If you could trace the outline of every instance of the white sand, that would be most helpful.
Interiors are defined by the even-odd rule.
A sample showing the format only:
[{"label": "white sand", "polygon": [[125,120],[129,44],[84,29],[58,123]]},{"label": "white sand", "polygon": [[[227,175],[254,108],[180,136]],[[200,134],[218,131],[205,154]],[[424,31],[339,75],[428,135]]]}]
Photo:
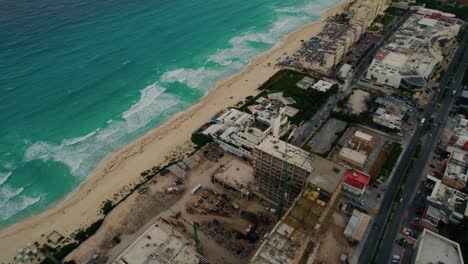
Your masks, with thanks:
[{"label": "white sand", "polygon": [[[248,96],[258,94],[257,88],[279,69],[267,64],[275,65],[278,57],[285,58],[284,53],[290,55],[302,45],[301,40],[305,40],[318,33],[325,23],[323,19],[321,21],[307,25],[285,37],[276,47],[267,53],[257,57],[243,70],[236,74],[220,81],[213,90],[196,105],[188,110],[173,117],[163,125],[149,132],[108,157],[100,163],[93,173],[71,196],[61,203],[39,215],[30,218],[8,227],[0,230],[0,260],[6,261],[13,258],[19,248],[30,242],[39,241],[42,234],[48,235],[53,229],[66,236],[81,227],[85,227],[98,219],[102,201],[108,199],[112,200],[114,195],[122,191],[128,192],[130,184],[134,184],[141,180],[140,172],[167,162],[167,157],[175,153],[183,153],[191,148],[190,139],[192,132],[208,121],[216,113],[244,99]],[[345,0],[337,6],[324,11],[324,18],[342,12],[350,0]]]}]

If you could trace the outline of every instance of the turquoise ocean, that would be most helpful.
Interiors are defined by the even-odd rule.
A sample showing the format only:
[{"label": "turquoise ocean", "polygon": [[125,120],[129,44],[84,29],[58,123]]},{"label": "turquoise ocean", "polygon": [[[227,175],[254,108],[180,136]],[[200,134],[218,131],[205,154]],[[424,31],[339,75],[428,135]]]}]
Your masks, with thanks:
[{"label": "turquoise ocean", "polygon": [[215,82],[238,71],[257,55],[273,47],[282,36],[306,24],[320,19],[320,11],[337,4],[339,0],[189,0],[10,0],[0,0],[0,227],[4,227],[46,209],[67,196],[88,176],[102,159],[144,133],[160,124],[173,115],[195,104],[213,87]]}]

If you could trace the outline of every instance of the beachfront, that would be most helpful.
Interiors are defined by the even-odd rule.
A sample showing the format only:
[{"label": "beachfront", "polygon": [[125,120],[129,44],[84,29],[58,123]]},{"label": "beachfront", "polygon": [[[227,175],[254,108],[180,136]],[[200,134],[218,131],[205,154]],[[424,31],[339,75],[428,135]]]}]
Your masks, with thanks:
[{"label": "beachfront", "polygon": [[65,201],[41,214],[6,228],[0,231],[0,260],[10,259],[16,254],[16,250],[29,242],[33,242],[55,230],[66,237],[81,227],[85,227],[99,219],[101,208],[101,203],[106,200],[116,200],[129,192],[132,186],[142,180],[140,173],[155,166],[161,167],[173,160],[179,159],[193,150],[193,145],[190,141],[191,134],[216,113],[243,100],[248,96],[257,94],[259,86],[280,69],[272,66],[277,63],[279,58],[283,58],[294,53],[302,44],[301,40],[308,39],[318,33],[325,23],[324,18],[342,12],[349,1],[344,1],[339,5],[324,12],[323,20],[306,26],[285,37],[275,48],[267,53],[256,58],[242,71],[219,82],[213,90],[199,103],[188,110],[175,116],[160,127],[153,130],[102,161],[91,176]]}]

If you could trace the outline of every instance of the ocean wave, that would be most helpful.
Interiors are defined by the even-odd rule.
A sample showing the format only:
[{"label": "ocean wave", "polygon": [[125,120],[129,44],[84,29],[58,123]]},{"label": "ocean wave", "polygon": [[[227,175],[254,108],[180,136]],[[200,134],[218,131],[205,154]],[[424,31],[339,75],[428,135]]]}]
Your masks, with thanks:
[{"label": "ocean wave", "polygon": [[0,205],[7,203],[7,202],[23,192],[24,190],[24,188],[22,187],[15,189],[7,185],[0,188]]},{"label": "ocean wave", "polygon": [[144,109],[152,104],[154,100],[158,98],[161,94],[165,92],[166,89],[162,87],[155,84],[151,84],[144,89],[140,91],[141,96],[140,97],[140,101],[137,103],[131,106],[131,108],[123,113],[122,116],[125,120],[126,119],[144,110]]},{"label": "ocean wave", "polygon": [[223,74],[222,70],[209,69],[203,66],[195,69],[189,69],[185,68],[177,69],[164,73],[160,78],[161,82],[171,83],[175,82],[182,83],[186,85],[191,88],[202,89],[209,89],[214,82]]},{"label": "ocean wave", "polygon": [[0,185],[1,185],[7,181],[10,176],[11,176],[12,172],[7,172],[3,173],[0,173]]},{"label": "ocean wave", "polygon": [[106,127],[95,130],[84,136],[64,140],[59,144],[53,144],[43,141],[30,143],[24,154],[24,160],[27,162],[34,160],[53,161],[62,163],[68,166],[71,174],[80,177],[85,177],[93,170],[97,160],[101,159],[110,152],[114,151],[120,147],[122,143],[122,138],[135,131],[145,126],[155,118],[179,103],[179,99],[175,96],[170,94],[164,93],[165,88],[154,84],[147,87],[141,91],[140,99],[122,114],[122,119],[107,123]]},{"label": "ocean wave", "polygon": [[22,195],[21,195],[16,198],[8,203],[1,204],[0,207],[0,220],[4,221],[31,206],[35,204],[41,200],[41,196],[35,197],[30,197]]},{"label": "ocean wave", "polygon": [[273,9],[278,13],[280,14],[297,15],[303,15],[312,16],[317,17],[315,16],[320,16],[322,11],[326,8],[330,6],[336,5],[338,1],[333,1],[325,0],[322,0],[318,1],[313,1],[305,5],[301,6],[292,6],[277,8]]},{"label": "ocean wave", "polygon": [[66,140],[64,142],[65,145],[73,145],[81,142],[86,140],[96,134],[97,131],[96,130],[84,136],[75,138],[74,139]]}]

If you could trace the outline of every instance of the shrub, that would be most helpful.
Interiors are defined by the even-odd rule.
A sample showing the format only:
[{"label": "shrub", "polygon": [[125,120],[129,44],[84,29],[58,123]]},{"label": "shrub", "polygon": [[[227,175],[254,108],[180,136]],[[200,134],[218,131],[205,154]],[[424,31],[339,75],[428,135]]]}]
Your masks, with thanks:
[{"label": "shrub", "polygon": [[194,133],[191,138],[192,142],[196,144],[197,146],[201,147],[208,143],[212,141],[212,138],[209,136],[204,134],[198,133]]},{"label": "shrub", "polygon": [[102,203],[101,210],[104,215],[106,215],[113,209],[113,205],[112,201],[108,200],[107,200]]}]

